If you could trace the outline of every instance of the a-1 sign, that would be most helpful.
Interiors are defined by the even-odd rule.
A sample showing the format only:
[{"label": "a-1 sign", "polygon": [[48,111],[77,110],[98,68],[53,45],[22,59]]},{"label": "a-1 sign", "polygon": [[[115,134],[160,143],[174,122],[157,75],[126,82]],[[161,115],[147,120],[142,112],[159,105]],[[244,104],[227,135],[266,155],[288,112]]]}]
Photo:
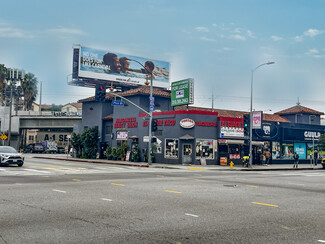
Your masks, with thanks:
[{"label": "a-1 sign", "polygon": [[182,80],[180,81],[172,82],[171,87],[171,105],[174,106],[192,104],[194,103],[194,79],[188,79]]}]

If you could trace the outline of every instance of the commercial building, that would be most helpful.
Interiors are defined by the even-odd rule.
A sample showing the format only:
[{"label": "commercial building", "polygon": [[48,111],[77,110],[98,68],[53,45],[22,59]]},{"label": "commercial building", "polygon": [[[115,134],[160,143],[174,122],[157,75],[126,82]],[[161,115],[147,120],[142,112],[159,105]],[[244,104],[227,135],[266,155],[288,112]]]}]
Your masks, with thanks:
[{"label": "commercial building", "polygon": [[[157,130],[153,132],[153,150],[155,158],[154,162],[172,164],[197,164],[201,163],[214,164],[225,164],[232,161],[236,164],[241,164],[240,158],[244,155],[244,139],[243,116],[247,112],[186,106],[171,106],[171,91],[153,87],[154,106],[153,119],[157,124]],[[324,113],[304,107],[298,103],[296,106],[273,114],[263,114],[260,129],[253,129],[253,163],[259,163],[259,156],[267,150],[272,153],[273,163],[283,163],[291,160],[294,152],[298,152],[301,160],[309,160],[312,152],[318,146],[318,138],[325,130],[325,126],[320,125],[321,117]],[[119,99],[108,93],[105,101],[99,102],[93,97],[81,100],[82,106],[82,120],[75,130],[76,133],[81,133],[84,129],[97,126],[99,133],[98,145],[109,144],[114,147],[120,146],[124,142],[128,143],[128,151],[136,144],[140,150],[141,161],[144,161],[147,154],[148,144],[149,121],[148,116],[129,102],[119,105],[111,105],[114,100]],[[126,98],[144,109],[149,110],[149,102],[150,86],[142,86],[137,88],[118,93],[118,95]],[[101,156],[105,147],[101,146]]]}]

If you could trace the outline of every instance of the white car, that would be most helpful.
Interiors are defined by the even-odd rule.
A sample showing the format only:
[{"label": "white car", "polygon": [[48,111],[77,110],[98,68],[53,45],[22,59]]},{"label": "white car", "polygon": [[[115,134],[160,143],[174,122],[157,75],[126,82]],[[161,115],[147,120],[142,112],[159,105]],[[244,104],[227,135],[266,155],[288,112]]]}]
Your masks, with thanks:
[{"label": "white car", "polygon": [[13,147],[7,146],[0,146],[0,166],[7,166],[11,164],[17,164],[20,168],[24,163],[24,158],[22,154],[17,152]]}]

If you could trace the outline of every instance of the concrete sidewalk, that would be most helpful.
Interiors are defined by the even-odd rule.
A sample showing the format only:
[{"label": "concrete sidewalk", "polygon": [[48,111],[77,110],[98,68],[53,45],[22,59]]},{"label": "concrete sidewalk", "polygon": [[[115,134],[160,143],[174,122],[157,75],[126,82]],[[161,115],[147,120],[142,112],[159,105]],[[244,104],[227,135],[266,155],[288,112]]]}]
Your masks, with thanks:
[{"label": "concrete sidewalk", "polygon": [[239,166],[241,165],[235,165],[232,169],[230,166],[210,165],[186,165],[164,164],[154,163],[150,166],[145,162],[134,162],[113,160],[99,159],[87,159],[73,158],[69,155],[61,154],[50,154],[44,155],[33,156],[33,158],[39,158],[59,160],[68,161],[83,162],[101,164],[106,164],[126,166],[139,167],[165,168],[174,169],[204,170],[225,170],[230,171],[228,170],[237,171],[266,171],[289,170],[317,170],[324,169],[320,163],[316,166],[309,164],[300,164],[297,169],[293,168],[293,164],[283,164],[261,165],[254,165],[250,168]]}]

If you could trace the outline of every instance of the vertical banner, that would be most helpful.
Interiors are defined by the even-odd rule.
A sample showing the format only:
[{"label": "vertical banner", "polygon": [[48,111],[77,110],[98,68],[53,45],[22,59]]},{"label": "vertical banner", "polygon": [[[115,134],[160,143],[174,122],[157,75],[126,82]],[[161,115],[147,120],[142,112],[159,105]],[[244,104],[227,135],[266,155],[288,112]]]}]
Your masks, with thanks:
[{"label": "vertical banner", "polygon": [[253,111],[252,118],[253,119],[252,124],[252,128],[255,129],[261,129],[262,123],[262,118],[263,114],[262,111]]}]

